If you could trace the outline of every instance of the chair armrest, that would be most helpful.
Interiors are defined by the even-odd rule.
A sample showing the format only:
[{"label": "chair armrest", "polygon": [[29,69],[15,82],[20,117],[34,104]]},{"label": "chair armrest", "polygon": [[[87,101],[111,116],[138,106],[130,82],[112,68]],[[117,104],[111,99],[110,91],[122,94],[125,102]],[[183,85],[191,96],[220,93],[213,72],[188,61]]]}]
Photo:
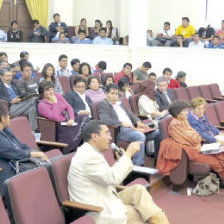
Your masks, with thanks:
[{"label": "chair armrest", "polygon": [[224,97],[215,97],[212,99],[219,100],[224,100]]},{"label": "chair armrest", "polygon": [[116,187],[116,188],[118,192],[126,189],[127,187],[128,186],[119,185],[117,186]]},{"label": "chair armrest", "polygon": [[57,121],[49,119],[42,117],[36,117],[37,120],[49,121],[50,122],[57,123]]},{"label": "chair armrest", "polygon": [[216,128],[220,130],[224,130],[224,126],[216,126]]},{"label": "chair armrest", "polygon": [[141,118],[147,119],[148,118],[146,114],[137,114],[138,117]]},{"label": "chair armrest", "polygon": [[62,205],[66,207],[75,208],[76,208],[89,211],[94,212],[100,212],[104,209],[101,207],[92,205],[76,202],[67,200],[63,202],[62,201]]},{"label": "chair armrest", "polygon": [[214,103],[218,101],[216,100],[210,99],[206,99],[205,98],[206,102],[210,103]]},{"label": "chair armrest", "polygon": [[47,141],[39,140],[41,141],[37,141],[35,142],[39,145],[43,145],[50,146],[59,147],[63,148],[68,146],[68,144],[64,143],[55,142]]}]

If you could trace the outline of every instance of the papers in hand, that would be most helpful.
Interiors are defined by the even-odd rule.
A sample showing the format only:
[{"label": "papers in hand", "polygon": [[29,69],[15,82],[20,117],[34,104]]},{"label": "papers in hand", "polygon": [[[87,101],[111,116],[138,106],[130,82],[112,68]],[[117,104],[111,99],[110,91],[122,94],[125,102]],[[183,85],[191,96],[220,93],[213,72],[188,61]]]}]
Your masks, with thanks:
[{"label": "papers in hand", "polygon": [[158,169],[150,168],[151,167],[146,167],[138,166],[134,165],[133,170],[135,172],[141,173],[150,174],[152,175],[157,173],[158,171]]},{"label": "papers in hand", "polygon": [[[68,122],[61,122],[61,125],[64,126],[68,126],[67,123]],[[78,125],[77,124],[75,121],[72,126]]]},{"label": "papers in hand", "polygon": [[208,144],[203,144],[201,148],[201,153],[206,154],[217,154],[223,152],[224,152],[224,148],[220,146],[222,145],[219,143],[210,143]]}]

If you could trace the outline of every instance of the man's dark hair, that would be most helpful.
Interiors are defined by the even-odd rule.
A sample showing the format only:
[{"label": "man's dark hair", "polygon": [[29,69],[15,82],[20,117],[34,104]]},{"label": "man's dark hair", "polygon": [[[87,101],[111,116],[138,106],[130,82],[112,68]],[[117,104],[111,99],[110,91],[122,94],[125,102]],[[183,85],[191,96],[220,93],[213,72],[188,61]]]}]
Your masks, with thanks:
[{"label": "man's dark hair", "polygon": [[189,108],[189,104],[186,102],[182,100],[177,100],[173,101],[169,107],[169,109],[168,110],[171,115],[176,118],[181,112],[182,111],[185,109]]},{"label": "man's dark hair", "polygon": [[122,89],[125,85],[129,85],[130,79],[128,77],[125,77],[121,78],[118,82],[118,86],[121,91],[122,91]]},{"label": "man's dark hair", "polygon": [[97,64],[99,68],[103,69],[101,70],[106,70],[107,66],[107,63],[104,61],[99,61],[101,62],[97,62],[99,63]]},{"label": "man's dark hair", "polygon": [[106,32],[106,28],[105,27],[101,27],[99,30],[99,32],[104,31]]},{"label": "man's dark hair", "polygon": [[151,68],[152,67],[150,62],[147,61],[143,63],[142,66],[146,68]]},{"label": "man's dark hair", "polygon": [[27,67],[31,67],[32,69],[32,64],[29,62],[25,61],[25,62],[20,64],[21,70],[22,71],[24,71],[24,68]]},{"label": "man's dark hair", "polygon": [[185,20],[189,23],[190,22],[189,17],[182,17],[182,20]]},{"label": "man's dark hair", "polygon": [[10,25],[13,26],[13,24],[17,24],[18,26],[18,22],[15,20],[13,21],[11,21]]},{"label": "man's dark hair", "polygon": [[172,75],[172,70],[170,68],[166,68],[163,70],[163,74],[165,74],[165,72],[171,72]]},{"label": "man's dark hair", "polygon": [[43,99],[44,97],[44,91],[50,89],[50,88],[54,88],[54,83],[53,82],[44,80],[45,81],[40,82],[39,85],[38,91],[40,96],[40,99]]},{"label": "man's dark hair", "polygon": [[80,60],[78,59],[72,59],[71,62],[71,66],[72,66],[77,63],[80,63]]},{"label": "man's dark hair", "polygon": [[3,68],[1,69],[0,70],[0,76],[4,76],[6,72],[12,72],[11,68]]},{"label": "man's dark hair", "polygon": [[74,79],[73,86],[77,86],[75,85],[79,82],[81,82],[85,83],[85,86],[87,84],[86,79],[82,78],[84,77],[78,76]]},{"label": "man's dark hair", "polygon": [[4,56],[8,57],[7,53],[5,52],[0,52],[0,57]]},{"label": "man's dark hair", "polygon": [[164,25],[169,25],[170,27],[170,22],[166,21],[168,22],[164,22]]},{"label": "man's dark hair", "polygon": [[123,66],[124,69],[126,66],[130,66],[132,70],[132,64],[130,63],[125,63]]},{"label": "man's dark hair", "polygon": [[8,109],[8,108],[5,104],[1,102],[0,105],[0,123],[1,121],[2,116],[5,117],[9,114]]},{"label": "man's dark hair", "polygon": [[119,89],[118,85],[117,85],[113,83],[112,83],[106,86],[106,92],[109,93],[111,93],[109,92],[113,89],[115,89],[119,91]]},{"label": "man's dark hair", "polygon": [[35,19],[33,20],[32,21],[33,26],[35,24],[39,24],[39,20]]},{"label": "man's dark hair", "polygon": [[213,39],[218,38],[220,41],[220,37],[217,35],[215,35],[214,34]]},{"label": "man's dark hair", "polygon": [[81,30],[81,28],[78,32],[78,34],[84,33],[82,34],[86,35],[86,31],[85,30]]},{"label": "man's dark hair", "polygon": [[83,128],[82,133],[82,135],[81,133],[84,142],[88,142],[91,138],[91,136],[93,133],[98,134],[100,133],[101,129],[100,125],[104,125],[105,124],[101,121],[97,120],[93,119],[95,120],[91,120],[87,122]]},{"label": "man's dark hair", "polygon": [[148,77],[155,76],[153,77],[157,77],[157,76],[154,72],[150,72],[152,73],[149,73]]},{"label": "man's dark hair", "polygon": [[24,55],[28,55],[30,54],[26,51],[22,51],[20,54],[20,58],[24,58],[26,56]]},{"label": "man's dark hair", "polygon": [[59,13],[55,13],[54,15],[53,13],[53,18],[57,17],[55,16],[60,16],[60,14]]},{"label": "man's dark hair", "polygon": [[63,54],[59,56],[58,60],[60,61],[64,58],[68,59],[66,58],[68,58],[67,55]]}]

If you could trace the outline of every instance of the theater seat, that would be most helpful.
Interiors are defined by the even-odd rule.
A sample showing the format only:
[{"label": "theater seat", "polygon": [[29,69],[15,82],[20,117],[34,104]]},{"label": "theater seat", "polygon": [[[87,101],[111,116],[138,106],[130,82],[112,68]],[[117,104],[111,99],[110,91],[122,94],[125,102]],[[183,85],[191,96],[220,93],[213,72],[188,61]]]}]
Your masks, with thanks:
[{"label": "theater seat", "polygon": [[216,83],[212,84],[209,85],[209,86],[211,93],[213,99],[222,100],[224,100],[224,96],[222,95],[218,84]]},{"label": "theater seat", "polygon": [[71,89],[69,81],[67,77],[65,76],[58,76],[59,81],[62,87],[63,93],[64,96],[66,93],[71,91]]},{"label": "theater seat", "polygon": [[6,210],[4,206],[3,201],[0,195],[0,219],[2,220],[0,220],[2,224],[10,224],[10,221]]},{"label": "theater seat", "polygon": [[104,86],[104,84],[106,80],[107,75],[108,76],[112,76],[113,78],[113,73],[102,73],[101,76],[101,82]]},{"label": "theater seat", "polygon": [[201,97],[201,95],[199,91],[199,88],[196,86],[189,86],[191,87],[187,87],[186,89],[190,100],[192,100],[192,99],[197,97]]},{"label": "theater seat", "polygon": [[190,100],[188,95],[187,92],[186,88],[177,88],[173,89],[173,94],[174,92],[175,99],[179,100],[183,100],[187,102],[188,103],[190,103]]},{"label": "theater seat", "polygon": [[216,100],[214,100],[210,91],[210,89],[208,85],[199,85],[201,86],[197,86],[199,87],[199,92],[200,90],[201,95],[206,101],[210,103],[212,102],[216,102]]}]

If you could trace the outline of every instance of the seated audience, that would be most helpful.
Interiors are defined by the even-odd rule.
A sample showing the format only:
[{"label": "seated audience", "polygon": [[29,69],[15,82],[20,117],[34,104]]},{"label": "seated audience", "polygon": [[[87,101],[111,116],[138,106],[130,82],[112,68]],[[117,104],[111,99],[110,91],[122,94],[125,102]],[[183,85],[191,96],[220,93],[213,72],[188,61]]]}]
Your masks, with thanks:
[{"label": "seated audience", "polygon": [[156,37],[157,45],[160,46],[160,45],[168,47],[169,46],[171,46],[171,41],[175,36],[175,32],[174,30],[170,28],[170,22],[164,22],[164,28],[158,33]]},{"label": "seated audience", "polygon": [[90,37],[92,40],[99,35],[99,31],[102,26],[102,22],[98,19],[96,20],[95,21],[95,26],[93,28],[92,32],[90,33]]},{"label": "seated audience", "polygon": [[69,44],[70,43],[69,38],[66,37],[66,33],[64,32],[60,32],[59,34],[59,38],[52,41],[54,43],[64,43]]},{"label": "seated audience", "polygon": [[211,41],[207,47],[208,48],[219,49],[223,49],[224,48],[222,44],[220,44],[220,37],[215,35],[213,38],[212,43]]},{"label": "seated audience", "polygon": [[[177,37],[176,35],[176,42],[177,40],[176,46],[182,48],[183,46],[184,37],[182,35],[178,35]],[[173,47],[172,43],[171,44]]]},{"label": "seated audience", "polygon": [[6,194],[5,193],[4,181],[9,178],[15,175],[16,175],[15,164],[13,163],[19,160],[30,158],[37,158],[37,157],[48,162],[49,161],[47,157],[44,152],[39,151],[35,151],[31,148],[25,144],[20,142],[9,128],[10,124],[10,119],[8,109],[4,104],[0,103],[0,139],[1,143],[0,152],[0,161],[1,167],[3,170],[0,174],[0,194],[2,197]]},{"label": "seated audience", "polygon": [[204,43],[206,47],[207,47],[212,40],[214,35],[215,35],[215,31],[214,28],[211,27],[209,23],[208,25],[208,22],[205,22],[203,26],[199,28],[199,30],[198,31],[200,40]]},{"label": "seated audience", "polygon": [[49,29],[50,33],[50,37],[51,41],[59,39],[59,34],[62,32],[67,33],[67,27],[66,23],[62,22],[61,21],[60,15],[57,13],[56,12],[53,16],[54,20],[55,21],[51,23]]},{"label": "seated audience", "polygon": [[72,59],[71,62],[71,68],[72,66],[71,74],[74,75],[78,75],[79,74],[80,60],[78,59]]},{"label": "seated audience", "polygon": [[0,29],[0,42],[6,42],[7,40],[7,34],[5,33],[6,32]]},{"label": "seated audience", "polygon": [[179,83],[181,87],[186,88],[187,86],[186,81],[185,83],[186,79],[186,72],[182,71],[179,71],[177,74],[176,79]]},{"label": "seated audience", "polygon": [[133,141],[141,141],[142,143],[140,149],[140,151],[135,154],[133,158],[133,163],[136,165],[144,165],[145,148],[145,144],[146,138],[144,134],[138,131],[134,130],[134,124],[137,124],[138,129],[139,128],[146,128],[147,126],[141,122],[141,120],[134,114],[126,108],[124,104],[120,101],[118,97],[119,95],[119,87],[115,84],[111,84],[106,87],[106,93],[107,99],[104,100],[100,102],[98,106],[98,110],[99,116],[101,121],[107,125],[112,126],[120,126],[120,132],[118,136],[119,140],[132,142]]},{"label": "seated audience", "polygon": [[108,75],[104,78],[106,79],[102,82],[103,85],[103,89],[105,93],[106,90],[106,86],[110,84],[114,83],[114,79],[113,75]]},{"label": "seated audience", "polygon": [[194,161],[197,162],[206,163],[210,165],[212,169],[213,170],[217,173],[221,181],[221,182],[223,186],[224,180],[224,153],[217,154],[213,155],[207,155],[200,153],[201,147],[201,142],[202,138],[201,137],[196,130],[191,127],[187,119],[188,117],[188,113],[189,107],[188,103],[185,102],[180,100],[175,100],[171,105],[169,109],[169,112],[173,117],[169,125],[168,129],[168,133],[171,139],[178,143],[182,145],[184,149],[192,153],[194,153]]},{"label": "seated audience", "polygon": [[38,93],[38,87],[36,78],[33,78],[32,75],[32,65],[28,62],[21,64],[21,68],[22,76],[17,82],[18,87],[22,93],[27,92],[34,93]]},{"label": "seated audience", "polygon": [[80,30],[78,31],[78,35],[79,36],[75,37],[74,42],[74,44],[92,44],[92,42],[90,38],[86,38],[86,31],[84,30]]},{"label": "seated audience", "polygon": [[157,46],[157,41],[153,38],[153,34],[152,30],[147,30],[146,38],[147,40],[147,46]]},{"label": "seated audience", "polygon": [[80,25],[76,26],[75,29],[75,35],[78,36],[79,35],[79,31],[82,30],[86,31],[85,32],[85,34],[88,38],[89,36],[89,31],[87,26],[87,22],[85,18],[82,18],[80,22]]},{"label": "seated audience", "polygon": [[32,67],[32,76],[31,74],[32,78],[36,78],[36,74],[33,68],[32,62],[31,64],[28,60],[24,59],[21,59],[19,62],[19,66],[16,66],[16,71],[17,71],[14,77],[13,78],[17,80],[18,79],[22,78],[22,73],[21,69],[24,63],[30,63]]},{"label": "seated audience", "polygon": [[96,120],[92,120],[87,123],[84,128],[82,133],[84,140],[84,144],[78,148],[76,155],[73,157],[68,174],[68,190],[71,201],[77,201],[83,203],[93,204],[105,208],[100,212],[88,212],[89,216],[93,217],[96,223],[114,224],[117,223],[132,223],[169,224],[167,218],[162,209],[157,206],[144,186],[138,185],[129,186],[118,193],[115,188],[118,185],[122,182],[133,169],[133,165],[131,159],[138,153],[140,146],[140,142],[135,142],[131,143],[121,157],[116,154],[117,162],[110,166],[107,162],[103,155],[103,152],[108,150],[111,139],[110,131],[106,125]]},{"label": "seated audience", "polygon": [[141,67],[136,69],[133,73],[133,84],[136,84],[141,83],[146,80],[148,80],[148,73],[147,71],[152,67],[150,62],[147,61],[143,63]]},{"label": "seated audience", "polygon": [[101,27],[99,31],[99,36],[95,37],[93,41],[93,44],[100,45],[113,45],[113,42],[110,38],[106,37],[106,28]]},{"label": "seated audience", "polygon": [[112,22],[113,21],[110,20],[106,21],[106,37],[110,38],[115,43],[113,44],[119,45],[119,40],[117,32],[117,30],[114,26],[113,28]]},{"label": "seated audience", "polygon": [[176,88],[180,88],[181,87],[179,82],[176,80],[171,78],[172,74],[172,70],[169,68],[165,68],[163,71],[163,76],[167,79],[168,83],[168,88],[172,89]]},{"label": "seated audience", "polygon": [[206,102],[203,98],[199,97],[196,97],[198,98],[193,98],[191,101],[191,109],[193,109],[188,112],[188,121],[192,128],[193,128],[201,135],[202,139],[206,140],[207,144],[208,143],[220,142],[223,146],[224,144],[224,134],[219,131],[216,127],[209,123],[209,122],[205,114],[204,115]]},{"label": "seated audience", "polygon": [[219,38],[219,42],[221,45],[224,41],[224,20],[222,20],[221,23],[221,29],[217,30],[215,34],[217,36],[219,36],[220,40]]},{"label": "seated audience", "polygon": [[43,26],[39,24],[39,20],[36,20],[36,19],[32,21],[33,26],[33,30],[30,32],[29,39],[30,42],[45,43],[46,39],[46,37],[48,34],[48,33],[47,29],[43,27]]},{"label": "seated audience", "polygon": [[8,56],[6,52],[0,52],[0,60],[7,61],[8,63]]},{"label": "seated audience", "polygon": [[100,88],[100,82],[98,77],[96,76],[93,76],[89,77],[87,81],[87,85],[88,89],[85,92],[86,96],[88,96],[91,100],[93,102],[99,102],[106,98],[106,96],[102,88]]},{"label": "seated audience", "polygon": [[11,27],[7,33],[7,36],[8,42],[22,42],[23,40],[23,31],[19,29],[18,24],[18,22],[16,21],[12,21],[11,23]]},{"label": "seated audience", "polygon": [[107,67],[107,63],[105,61],[102,61],[98,62],[99,63],[95,66],[95,70],[93,70],[93,74],[102,75],[106,69]]},{"label": "seated audience", "polygon": [[55,93],[58,93],[62,95],[63,94],[63,90],[61,85],[60,82],[56,76],[55,78],[55,70],[53,65],[49,63],[48,63],[44,65],[42,72],[42,76],[39,81],[39,83],[45,80],[46,81],[52,82],[54,85],[54,89]]},{"label": "seated audience", "polygon": [[8,62],[4,60],[0,60],[0,69],[5,68],[9,68],[9,66]]},{"label": "seated audience", "polygon": [[194,40],[190,42],[188,46],[188,48],[204,48],[205,47],[204,43],[200,40],[199,35],[198,33],[195,33],[193,39]]},{"label": "seated audience", "polygon": [[66,101],[71,105],[74,111],[75,116],[85,114],[89,116],[91,116],[90,104],[92,103],[91,99],[85,94],[86,86],[86,81],[84,78],[77,76],[74,81],[73,86],[73,91],[66,93],[65,96]]},{"label": "seated audience", "polygon": [[22,92],[18,87],[17,83],[12,80],[12,73],[10,68],[6,68],[4,69],[0,69],[0,79],[1,77],[0,86],[0,99],[8,102],[10,106],[9,107],[9,112],[11,116],[18,116],[23,115],[28,116],[29,121],[32,131],[35,131],[37,128],[37,123],[36,119],[37,115],[36,106],[35,101],[36,103],[36,97],[26,98],[28,99],[23,99],[21,98]]},{"label": "seated audience", "polygon": [[156,92],[155,90],[155,95],[156,101],[159,106],[159,110],[161,111],[165,110],[169,108],[169,106],[174,99],[175,101],[175,98],[172,89],[169,89],[168,87],[168,83],[167,79],[163,76],[159,77],[158,77],[156,81],[157,85]]},{"label": "seated audience", "polygon": [[132,64],[128,63],[125,63],[123,66],[123,68],[119,73],[115,74],[114,79],[114,81],[117,85],[118,83],[121,78],[128,77],[130,81],[129,82],[130,84],[133,83],[132,76],[132,71],[131,73],[132,69]]},{"label": "seated audience", "polygon": [[[46,118],[59,122],[57,125],[57,141],[62,143],[66,143],[69,145],[63,149],[63,153],[68,153],[75,150],[78,145],[81,141],[80,130],[82,122],[86,115],[76,117],[75,119],[73,110],[70,104],[60,94],[54,93],[54,84],[48,81],[44,81],[40,83],[38,90],[40,95],[40,101],[38,107],[38,111],[40,115]],[[65,123],[65,125],[62,125],[61,121]]]},{"label": "seated audience", "polygon": [[119,91],[119,96],[122,97],[126,97],[127,99],[134,94],[131,88],[130,87],[129,82],[129,78],[127,77],[123,77],[125,78],[121,78],[118,83]]},{"label": "seated audience", "polygon": [[154,82],[156,84],[157,75],[153,72],[151,72],[150,74],[149,72],[148,79],[149,80],[150,80]]},{"label": "seated audience", "polygon": [[92,73],[90,66],[88,63],[83,62],[82,64],[81,62],[79,69],[79,73],[83,78],[88,79]]},{"label": "seated audience", "polygon": [[68,59],[67,55],[61,54],[63,55],[60,55],[58,59],[59,63],[59,67],[56,70],[56,74],[57,78],[59,76],[64,76],[69,77],[71,74],[70,70],[67,67],[68,63]]},{"label": "seated audience", "polygon": [[[175,35],[177,36],[182,35],[183,37],[183,45],[184,47],[188,47],[189,44],[192,40],[192,38],[195,33],[195,29],[191,24],[190,26],[190,21],[188,17],[183,17],[182,20],[182,25],[179,26],[176,30]],[[178,45],[177,44],[177,39],[175,38],[171,41],[171,45],[174,46]]]}]

